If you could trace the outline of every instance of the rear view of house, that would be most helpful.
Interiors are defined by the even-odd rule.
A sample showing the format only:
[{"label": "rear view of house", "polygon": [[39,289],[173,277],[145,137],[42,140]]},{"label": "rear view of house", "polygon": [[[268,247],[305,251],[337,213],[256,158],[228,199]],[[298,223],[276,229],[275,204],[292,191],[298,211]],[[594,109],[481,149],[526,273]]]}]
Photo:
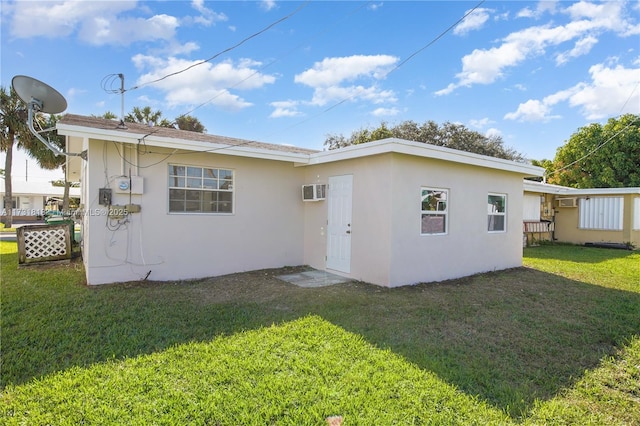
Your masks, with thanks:
[{"label": "rear view of house", "polygon": [[67,151],[86,151],[86,160],[70,156],[67,172],[82,183],[83,256],[89,285],[142,279],[161,280],[190,279],[265,268],[307,264],[315,268],[383,286],[395,286],[448,279],[521,265],[523,176],[541,176],[543,169],[525,164],[403,140],[390,139],[328,151],[317,151],[129,123],[124,127],[113,121],[67,114],[58,124],[58,133],[67,136]]}]

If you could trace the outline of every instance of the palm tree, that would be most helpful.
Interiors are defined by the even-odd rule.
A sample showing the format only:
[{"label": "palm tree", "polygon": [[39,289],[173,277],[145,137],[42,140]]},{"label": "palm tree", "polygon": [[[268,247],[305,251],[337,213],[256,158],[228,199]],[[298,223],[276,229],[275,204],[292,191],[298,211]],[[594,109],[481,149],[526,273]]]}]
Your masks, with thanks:
[{"label": "palm tree", "polygon": [[[57,155],[41,143],[37,143],[27,149],[27,154],[31,157],[35,159],[39,166],[44,169],[53,170],[60,168],[65,172],[65,180],[63,200],[63,211],[68,211],[69,203],[69,189],[71,183],[66,180],[66,172],[65,167],[67,158],[63,155]],[[65,151],[65,138],[61,136],[54,130],[48,141],[62,151]],[[51,114],[46,121],[46,128],[55,128],[57,121],[62,117]]]},{"label": "palm tree", "polygon": [[153,111],[150,106],[147,106],[142,108],[138,107],[134,107],[130,113],[125,117],[124,121],[127,122],[138,123],[163,127],[173,127],[171,122],[166,119],[162,118],[162,112],[158,110],[157,111]]},{"label": "palm tree", "polygon": [[[12,197],[11,175],[14,144],[27,150],[34,147],[39,143],[36,137],[32,135],[27,126],[27,120],[28,114],[24,104],[12,87],[8,90],[4,87],[0,87],[0,151],[6,152],[4,175],[5,179],[5,191],[3,207],[6,211],[4,223],[6,227],[12,227],[12,210],[13,206]],[[39,113],[34,119],[41,120]]]}]

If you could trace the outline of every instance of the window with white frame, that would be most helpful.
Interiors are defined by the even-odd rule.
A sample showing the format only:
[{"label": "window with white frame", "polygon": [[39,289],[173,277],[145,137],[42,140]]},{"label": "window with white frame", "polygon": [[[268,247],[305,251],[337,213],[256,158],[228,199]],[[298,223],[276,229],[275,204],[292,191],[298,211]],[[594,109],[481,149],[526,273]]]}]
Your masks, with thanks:
[{"label": "window with white frame", "polygon": [[507,198],[505,194],[496,194],[490,193],[488,196],[488,202],[487,206],[488,210],[488,232],[506,232],[506,215],[507,203],[506,205]]},{"label": "window with white frame", "polygon": [[448,230],[448,189],[429,188],[423,187],[421,190],[421,235],[440,235],[447,234]]},{"label": "window with white frame", "polygon": [[640,197],[636,197],[634,200],[634,204],[633,227],[634,230],[640,230]]},{"label": "window with white frame", "polygon": [[168,168],[169,206],[169,212],[192,213],[233,213],[233,193],[234,175],[233,170],[169,164]]}]

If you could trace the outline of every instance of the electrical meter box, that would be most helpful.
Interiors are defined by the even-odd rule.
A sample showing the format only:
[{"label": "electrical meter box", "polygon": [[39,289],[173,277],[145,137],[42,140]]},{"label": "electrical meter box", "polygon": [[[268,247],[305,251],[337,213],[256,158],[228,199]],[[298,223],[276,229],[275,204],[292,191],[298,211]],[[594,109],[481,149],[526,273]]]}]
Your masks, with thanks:
[{"label": "electrical meter box", "polygon": [[132,176],[130,177],[119,177],[115,179],[114,184],[115,188],[114,189],[116,193],[137,194],[143,194],[143,178],[139,176]]}]

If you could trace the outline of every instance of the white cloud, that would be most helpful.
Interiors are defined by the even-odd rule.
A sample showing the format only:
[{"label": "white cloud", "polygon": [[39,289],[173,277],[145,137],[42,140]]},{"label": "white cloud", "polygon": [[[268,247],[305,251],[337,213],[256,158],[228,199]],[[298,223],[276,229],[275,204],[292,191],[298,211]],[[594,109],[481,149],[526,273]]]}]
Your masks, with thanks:
[{"label": "white cloud", "polygon": [[478,119],[473,119],[469,120],[469,124],[473,127],[480,129],[482,129],[488,125],[493,123],[495,122],[489,119],[490,118],[484,117],[486,118]]},{"label": "white cloud", "polygon": [[445,88],[434,93],[438,95],[446,95],[461,87],[467,87],[477,84],[490,84],[503,77],[508,69],[517,66],[528,58],[544,55],[549,47],[554,47],[573,40],[577,40],[572,50],[559,56],[559,61],[565,61],[572,57],[582,55],[597,42],[597,35],[604,32],[613,32],[621,36],[627,36],[635,31],[637,27],[628,22],[624,17],[623,2],[607,2],[595,5],[590,3],[580,2],[570,6],[564,12],[573,19],[565,25],[546,25],[529,27],[512,33],[505,37],[499,46],[486,49],[476,49],[462,58],[462,71],[456,74],[457,82],[451,83]]},{"label": "white cloud", "polygon": [[78,95],[79,95],[83,94],[87,92],[85,89],[71,88],[67,90],[66,95],[66,96],[68,99],[76,97]]},{"label": "white cloud", "polygon": [[508,120],[531,121],[546,121],[550,119],[550,106],[538,100],[529,100],[524,103],[521,103],[515,112],[508,113],[503,117]]},{"label": "white cloud", "polygon": [[[493,10],[482,8],[478,8],[470,14],[458,25],[454,28],[453,33],[457,35],[464,35],[473,30],[477,30],[481,28],[488,21],[490,12],[493,12]],[[468,13],[468,11],[464,13]]]},{"label": "white cloud", "polygon": [[12,37],[21,38],[41,37],[60,38],[77,34],[79,39],[86,43],[98,45],[110,44],[119,45],[127,45],[136,41],[145,40],[172,39],[179,24],[177,18],[166,15],[157,15],[146,18],[123,18],[118,15],[136,8],[136,1],[86,1],[70,0],[68,1],[57,1],[35,2],[27,1],[15,3],[11,11],[10,33]]},{"label": "white cloud", "polygon": [[382,8],[383,4],[382,2],[378,3],[370,3],[367,7],[367,9],[374,11],[376,11],[381,8]]},{"label": "white cloud", "polygon": [[336,86],[326,87],[319,87],[315,88],[313,97],[311,103],[313,105],[322,106],[332,102],[348,100],[352,101],[361,100],[369,101],[374,104],[381,104],[387,102],[396,102],[397,100],[394,92],[390,90],[382,90],[375,86],[365,87],[361,85],[353,85],[345,87]]},{"label": "white cloud", "polygon": [[400,112],[399,108],[392,107],[394,108],[378,108],[374,110],[371,114],[374,116],[378,117],[382,117],[395,116],[399,114]]},{"label": "white cloud", "polygon": [[580,107],[585,118],[593,120],[600,119],[612,115],[617,115],[627,113],[640,114],[640,88],[638,88],[638,76],[640,76],[640,68],[625,68],[619,65],[614,68],[607,67],[602,64],[598,64],[591,67],[589,71],[592,79],[592,83],[583,85],[569,99],[570,106]]},{"label": "white cloud", "polygon": [[199,24],[206,26],[210,26],[218,22],[223,21],[227,21],[228,17],[223,13],[217,13],[210,9],[205,6],[204,0],[192,0],[192,7],[197,11],[201,13],[201,15],[194,18],[193,17],[193,21]]},{"label": "white cloud", "polygon": [[271,106],[274,107],[274,111],[270,115],[271,118],[289,117],[293,117],[303,115],[298,109],[299,101],[287,100],[289,101],[278,101],[270,103]]},{"label": "white cloud", "polygon": [[539,1],[537,5],[535,10],[531,10],[528,6],[518,12],[515,17],[522,18],[540,18],[546,11],[552,14],[556,12],[557,1]]},{"label": "white cloud", "polygon": [[397,100],[393,91],[380,89],[375,83],[385,78],[387,74],[398,61],[397,57],[386,55],[355,55],[348,57],[341,57],[327,58],[314,64],[312,68],[296,75],[293,81],[312,87],[314,91],[312,103],[316,105],[324,105],[333,101],[350,99],[351,100],[361,99],[374,103],[393,102]]},{"label": "white cloud", "polygon": [[[165,93],[165,102],[171,107],[181,105],[193,105],[208,102],[224,109],[237,110],[253,105],[238,96],[231,93],[230,90],[248,90],[257,89],[275,82],[275,76],[260,73],[256,69],[262,64],[248,59],[242,59],[235,62],[230,60],[218,63],[204,63],[181,73],[153,83],[153,87],[157,88]],[[140,71],[147,70],[138,80],[136,84],[141,85],[161,78],[167,75],[187,68],[201,61],[190,61],[173,57],[166,59],[155,56],[147,56],[139,54],[131,58],[134,64]]]},{"label": "white cloud", "polygon": [[320,62],[316,62],[312,68],[307,70],[300,74],[296,75],[294,81],[313,87],[323,86],[325,87],[341,83],[343,81],[351,81],[361,77],[370,77],[376,79],[380,79],[384,78],[393,65],[397,64],[398,58],[397,57],[386,55],[356,55],[348,57],[340,57],[326,58]]},{"label": "white cloud", "polygon": [[168,55],[174,56],[177,55],[187,55],[195,51],[200,49],[200,46],[195,42],[187,42],[183,44],[175,43],[170,43],[163,51]]},{"label": "white cloud", "polygon": [[556,62],[559,66],[569,61],[570,58],[575,58],[584,55],[588,54],[593,46],[598,43],[598,39],[592,36],[587,36],[575,42],[574,48],[566,52],[561,53],[556,56]]},{"label": "white cloud", "polygon": [[499,129],[493,128],[489,128],[485,133],[486,138],[501,137],[503,136],[502,130],[501,132]]},{"label": "white cloud", "polygon": [[85,21],[81,26],[78,33],[80,39],[88,43],[96,45],[128,45],[135,41],[166,40],[172,39],[179,24],[176,17],[164,15],[156,15],[146,19],[141,18],[109,19],[101,17],[94,17]]},{"label": "white cloud", "polygon": [[516,111],[507,113],[504,118],[509,120],[530,121],[547,121],[560,116],[552,114],[552,107],[561,102],[568,102],[569,106],[580,108],[582,114],[586,119],[593,120],[601,119],[608,116],[629,113],[640,114],[640,92],[637,87],[640,68],[626,68],[619,65],[613,68],[600,64],[590,67],[591,83],[579,83],[570,88],[556,92],[540,100],[531,99],[519,105]]},{"label": "white cloud", "polygon": [[276,1],[274,0],[261,0],[260,3],[260,7],[265,10],[268,11],[269,11],[276,7]]}]

